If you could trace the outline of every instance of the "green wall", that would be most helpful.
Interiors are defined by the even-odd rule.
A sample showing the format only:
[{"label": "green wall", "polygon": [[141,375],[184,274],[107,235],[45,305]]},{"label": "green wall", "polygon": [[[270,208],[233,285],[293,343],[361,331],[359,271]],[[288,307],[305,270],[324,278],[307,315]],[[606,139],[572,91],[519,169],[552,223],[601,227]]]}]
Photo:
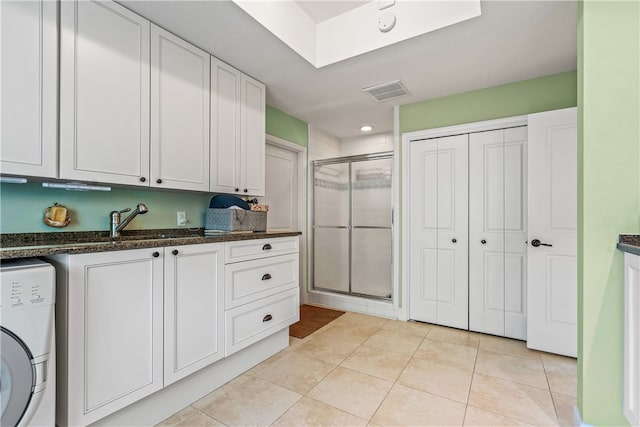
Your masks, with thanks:
[{"label": "green wall", "polygon": [[411,104],[400,106],[400,133],[406,132],[488,120],[576,106],[577,93],[576,74],[575,70],[563,73],[512,83],[440,98],[431,99]]},{"label": "green wall", "polygon": [[[127,227],[131,229],[176,228],[176,211],[185,211],[189,222],[187,226],[196,228],[204,227],[206,211],[213,193],[202,193],[121,188],[113,187],[111,192],[80,192],[43,188],[39,182],[31,182],[27,184],[0,184],[0,233],[78,231],[109,230],[109,212],[116,209],[133,208],[141,201],[150,208],[147,214],[138,217]],[[307,146],[307,124],[284,113],[267,106],[266,131],[271,135]],[[44,210],[55,202],[64,205],[71,210],[72,221],[69,226],[60,229],[49,227],[43,224],[42,217]]]},{"label": "green wall", "polygon": [[578,239],[579,299],[579,346],[578,405],[584,422],[594,425],[628,425],[622,411],[623,361],[623,255],[614,247],[619,233],[640,233],[640,2],[634,1],[587,1],[579,3],[578,54],[579,120],[579,233]]},{"label": "green wall", "polygon": [[267,106],[266,111],[266,130],[267,134],[273,135],[305,147],[308,147],[308,125],[304,122],[270,106]]}]

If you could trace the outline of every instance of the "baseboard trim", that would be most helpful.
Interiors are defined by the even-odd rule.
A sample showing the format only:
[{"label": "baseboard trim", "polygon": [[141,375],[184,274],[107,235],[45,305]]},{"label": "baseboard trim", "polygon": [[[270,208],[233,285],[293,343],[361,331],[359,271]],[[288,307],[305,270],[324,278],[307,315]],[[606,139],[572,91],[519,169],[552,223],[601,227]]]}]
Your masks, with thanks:
[{"label": "baseboard trim", "polygon": [[594,427],[591,425],[583,422],[581,416],[579,408],[578,409],[577,405],[573,407],[573,426],[576,427]]}]

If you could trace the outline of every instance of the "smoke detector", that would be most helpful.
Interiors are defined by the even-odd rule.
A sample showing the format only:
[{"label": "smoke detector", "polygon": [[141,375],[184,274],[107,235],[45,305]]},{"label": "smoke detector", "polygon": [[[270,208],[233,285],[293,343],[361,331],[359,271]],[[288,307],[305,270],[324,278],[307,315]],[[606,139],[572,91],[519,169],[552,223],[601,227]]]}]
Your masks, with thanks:
[{"label": "smoke detector", "polygon": [[378,102],[388,101],[389,100],[404,96],[409,95],[409,93],[400,80],[394,80],[362,89],[363,91],[368,93]]}]

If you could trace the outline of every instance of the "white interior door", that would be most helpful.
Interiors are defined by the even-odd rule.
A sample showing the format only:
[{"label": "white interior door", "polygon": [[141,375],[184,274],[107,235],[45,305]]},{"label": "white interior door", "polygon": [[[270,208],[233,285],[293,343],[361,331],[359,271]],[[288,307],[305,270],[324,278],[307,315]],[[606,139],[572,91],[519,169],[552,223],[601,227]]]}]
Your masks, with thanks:
[{"label": "white interior door", "polygon": [[576,108],[571,108],[528,115],[529,128],[528,161],[529,177],[528,181],[529,231],[528,266],[528,300],[527,345],[531,348],[575,357],[577,353],[577,117]]},{"label": "white interior door", "polygon": [[269,211],[267,217],[267,228],[271,230],[298,230],[298,153],[268,144],[266,148],[266,183],[265,196],[261,199],[263,203],[269,205]]},{"label": "white interior door", "polygon": [[467,329],[468,323],[468,134],[411,142],[410,147],[409,197],[410,275],[410,319]]}]

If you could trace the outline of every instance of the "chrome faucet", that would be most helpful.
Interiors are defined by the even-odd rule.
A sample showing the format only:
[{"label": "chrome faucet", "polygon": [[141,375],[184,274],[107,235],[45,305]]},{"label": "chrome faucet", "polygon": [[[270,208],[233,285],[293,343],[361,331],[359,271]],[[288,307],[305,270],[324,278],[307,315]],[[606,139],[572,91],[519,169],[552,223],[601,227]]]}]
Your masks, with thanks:
[{"label": "chrome faucet", "polygon": [[148,208],[143,203],[139,203],[134,211],[121,222],[121,213],[131,211],[131,208],[127,208],[123,210],[119,211],[115,210],[115,211],[110,212],[110,237],[120,237],[120,231],[126,227],[138,214],[144,214],[148,212]]}]

